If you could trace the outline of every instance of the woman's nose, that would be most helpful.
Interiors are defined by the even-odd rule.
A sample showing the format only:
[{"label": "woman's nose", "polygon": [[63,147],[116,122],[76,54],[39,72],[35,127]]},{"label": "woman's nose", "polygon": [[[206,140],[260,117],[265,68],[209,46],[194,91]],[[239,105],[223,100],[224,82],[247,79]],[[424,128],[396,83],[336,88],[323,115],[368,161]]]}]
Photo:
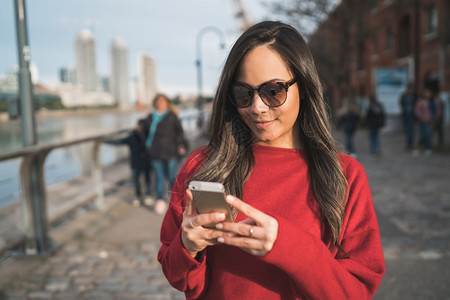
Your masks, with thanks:
[{"label": "woman's nose", "polygon": [[269,111],[269,106],[263,102],[258,92],[255,92],[253,96],[253,99],[251,107],[251,111],[256,114],[257,114]]}]

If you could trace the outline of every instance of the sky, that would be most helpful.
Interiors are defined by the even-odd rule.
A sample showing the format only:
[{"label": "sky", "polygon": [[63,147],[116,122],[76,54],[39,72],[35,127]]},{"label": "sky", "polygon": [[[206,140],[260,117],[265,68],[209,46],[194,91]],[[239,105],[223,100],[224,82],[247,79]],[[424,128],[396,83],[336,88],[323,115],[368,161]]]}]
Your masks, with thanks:
[{"label": "sky", "polygon": [[[202,56],[203,89],[205,94],[213,94],[228,52],[240,33],[239,29],[240,23],[236,18],[232,0],[165,0],[161,1],[151,0],[80,0],[72,1],[50,0],[27,0],[26,4],[28,39],[31,51],[31,61],[38,65],[39,81],[44,84],[53,85],[58,81],[58,70],[62,67],[74,68],[75,64],[74,46],[76,34],[83,29],[90,29],[96,40],[96,64],[99,75],[108,76],[110,67],[110,44],[115,37],[123,37],[128,47],[129,76],[135,79],[137,72],[137,53],[144,50],[156,60],[156,72],[159,91],[171,95],[195,95],[197,91],[197,71],[195,63],[197,50],[196,39],[199,32],[207,26],[214,26],[222,32],[225,38],[225,48],[220,48],[221,40],[218,34],[213,31],[207,31],[202,36],[200,45]],[[14,0],[0,1],[0,76],[6,74],[13,66],[18,64],[16,34],[14,14]],[[241,0],[251,21],[255,22],[270,19],[271,12],[266,4],[276,0]]]}]

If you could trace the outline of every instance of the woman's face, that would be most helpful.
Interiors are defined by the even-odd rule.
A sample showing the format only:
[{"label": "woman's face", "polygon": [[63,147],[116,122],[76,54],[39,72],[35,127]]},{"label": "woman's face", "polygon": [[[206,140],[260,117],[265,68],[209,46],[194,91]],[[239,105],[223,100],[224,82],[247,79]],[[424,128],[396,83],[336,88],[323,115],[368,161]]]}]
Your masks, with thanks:
[{"label": "woman's face", "polygon": [[[282,105],[277,107],[269,107],[262,101],[258,93],[254,92],[252,105],[244,108],[238,108],[238,111],[244,121],[251,130],[258,144],[275,147],[290,148],[301,148],[299,136],[295,125],[300,107],[300,100],[297,82],[288,89],[286,102]],[[293,76],[278,53],[272,50],[265,45],[261,45],[248,52],[244,57],[238,69],[236,81],[250,86],[256,88],[262,84],[271,81],[287,82],[293,79]]]},{"label": "woman's face", "polygon": [[161,96],[156,100],[155,105],[157,111],[160,112],[167,110],[168,106],[167,100],[162,96]]}]

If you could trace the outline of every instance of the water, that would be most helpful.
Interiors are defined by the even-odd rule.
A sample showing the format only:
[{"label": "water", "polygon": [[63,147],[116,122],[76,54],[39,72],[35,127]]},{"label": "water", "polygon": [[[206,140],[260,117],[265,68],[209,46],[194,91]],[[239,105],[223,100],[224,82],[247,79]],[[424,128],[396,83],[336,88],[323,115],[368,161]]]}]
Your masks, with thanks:
[{"label": "water", "polygon": [[[137,120],[146,116],[144,112],[114,113],[105,113],[91,115],[78,115],[41,119],[37,121],[37,132],[39,144],[46,144],[72,140],[95,135],[107,133],[117,130],[131,128],[136,124]],[[44,170],[45,181],[47,186],[63,182],[79,176],[83,171],[83,166],[90,165],[83,153],[88,152],[90,143],[52,150],[45,161]],[[0,207],[17,200],[21,198],[19,170],[21,158],[0,162]],[[19,120],[0,123],[0,153],[17,150],[22,147],[21,124]],[[117,146],[101,144],[100,155],[102,165],[108,165],[129,154],[127,146]],[[195,109],[187,109],[180,112],[183,127],[188,137],[197,129],[196,122],[199,112]]]}]

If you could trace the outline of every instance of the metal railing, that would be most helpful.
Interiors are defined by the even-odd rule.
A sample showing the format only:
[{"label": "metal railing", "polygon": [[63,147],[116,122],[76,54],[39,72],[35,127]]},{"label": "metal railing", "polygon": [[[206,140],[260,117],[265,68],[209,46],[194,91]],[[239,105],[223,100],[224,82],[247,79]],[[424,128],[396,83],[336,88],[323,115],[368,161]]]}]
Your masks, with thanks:
[{"label": "metal railing", "polygon": [[[114,136],[130,132],[132,128],[116,130],[108,133],[94,135],[87,137],[62,142],[45,144],[39,144],[9,152],[0,154],[0,162],[18,158],[22,158],[19,170],[22,196],[21,207],[24,234],[19,236],[13,233],[15,241],[5,242],[0,240],[0,252],[10,249],[19,244],[23,244],[24,252],[25,255],[45,254],[50,252],[56,247],[49,236],[49,219],[47,215],[47,187],[45,182],[44,169],[44,165],[47,157],[52,150],[60,148],[66,148],[72,146],[91,143],[90,156],[91,176],[95,191],[95,199],[93,202],[95,207],[101,210],[105,209],[105,197],[104,193],[102,169],[99,150],[103,141]],[[185,132],[186,138],[191,141],[195,139],[203,133],[204,123],[201,127],[198,122],[201,119],[206,121],[208,117],[208,113],[204,111],[198,111],[180,116],[181,121]],[[7,211],[2,214],[11,215],[12,211]]]},{"label": "metal railing", "polygon": [[49,227],[47,215],[47,188],[45,183],[44,168],[45,161],[49,153],[53,150],[59,148],[63,148],[92,142],[90,159],[91,161],[91,175],[95,188],[96,199],[94,201],[96,208],[102,210],[105,208],[104,192],[103,187],[102,169],[99,152],[100,146],[104,140],[113,136],[128,132],[132,129],[121,129],[104,134],[100,134],[68,141],[41,145],[36,145],[5,153],[0,155],[0,162],[18,158],[22,158],[20,166],[20,176],[22,195],[22,216],[24,228],[24,236],[18,238],[24,243],[24,255],[47,254],[54,248],[54,244],[49,236]]}]

